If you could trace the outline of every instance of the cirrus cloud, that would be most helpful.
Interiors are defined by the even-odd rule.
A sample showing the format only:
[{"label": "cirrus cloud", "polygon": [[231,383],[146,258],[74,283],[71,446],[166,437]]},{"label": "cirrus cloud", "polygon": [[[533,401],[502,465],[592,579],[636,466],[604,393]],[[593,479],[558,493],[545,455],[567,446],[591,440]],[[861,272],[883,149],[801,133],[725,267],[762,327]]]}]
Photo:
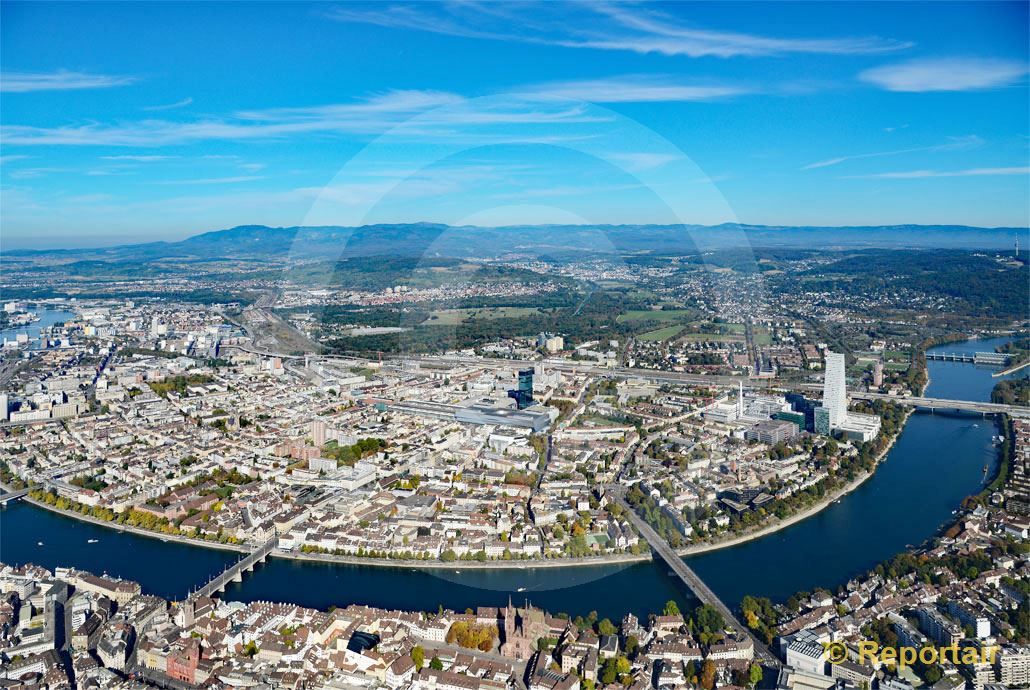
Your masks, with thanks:
[{"label": "cirrus cloud", "polygon": [[63,70],[49,73],[15,72],[6,72],[0,75],[0,92],[29,92],[55,90],[72,90],[115,87],[127,85],[136,81],[136,77],[124,76],[90,74]]},{"label": "cirrus cloud", "polygon": [[[330,8],[323,14],[333,20],[346,23],[360,23],[468,38],[558,46],[570,48],[621,51],[669,56],[702,57],[766,56],[792,54],[876,54],[908,48],[912,43],[873,36],[853,37],[776,37],[697,26],[665,12],[631,3],[600,2],[596,3],[488,2],[463,0],[458,2],[354,3]],[[578,11],[574,19],[567,14],[570,7]]]},{"label": "cirrus cloud", "polygon": [[861,73],[859,78],[889,91],[904,92],[966,91],[983,90],[1011,85],[1023,79],[1028,71],[1027,63],[1022,61],[988,58],[934,58],[914,60],[872,68]]},{"label": "cirrus cloud", "polygon": [[930,170],[920,170],[887,172],[864,175],[847,176],[843,179],[911,179],[934,178],[961,177],[998,176],[1023,175],[1030,175],[1030,167],[1017,167],[976,168],[950,171]]}]

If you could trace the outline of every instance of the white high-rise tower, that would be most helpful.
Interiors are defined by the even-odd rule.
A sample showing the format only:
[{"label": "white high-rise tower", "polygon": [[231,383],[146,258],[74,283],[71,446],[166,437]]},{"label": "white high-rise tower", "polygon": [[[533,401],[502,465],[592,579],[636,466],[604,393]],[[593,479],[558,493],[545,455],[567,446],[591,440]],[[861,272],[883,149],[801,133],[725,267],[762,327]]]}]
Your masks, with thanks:
[{"label": "white high-rise tower", "polygon": [[823,406],[829,411],[829,423],[831,428],[839,426],[844,423],[847,417],[847,396],[845,376],[846,359],[844,354],[827,351],[825,355],[825,369],[823,399]]}]

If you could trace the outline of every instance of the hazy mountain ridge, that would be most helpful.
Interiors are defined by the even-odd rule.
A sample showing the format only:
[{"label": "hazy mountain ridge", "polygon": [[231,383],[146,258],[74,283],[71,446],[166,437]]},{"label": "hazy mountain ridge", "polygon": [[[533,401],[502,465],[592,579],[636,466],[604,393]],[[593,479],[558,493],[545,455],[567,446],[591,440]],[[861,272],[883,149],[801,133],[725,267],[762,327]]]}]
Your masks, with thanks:
[{"label": "hazy mountain ridge", "polygon": [[247,225],[201,233],[177,242],[155,242],[85,249],[13,250],[1,253],[5,256],[43,260],[114,261],[176,259],[182,260],[239,259],[304,259],[394,255],[487,258],[510,254],[538,255],[553,252],[633,253],[640,252],[684,254],[737,247],[784,247],[814,249],[907,248],[948,248],[999,250],[1011,249],[1018,238],[1027,247],[1030,230],[1023,228],[984,228],[956,225],[827,226],[780,226],[724,224],[714,226],[680,225],[522,225],[498,227],[455,226],[427,223],[362,225],[358,226],[278,227]]}]

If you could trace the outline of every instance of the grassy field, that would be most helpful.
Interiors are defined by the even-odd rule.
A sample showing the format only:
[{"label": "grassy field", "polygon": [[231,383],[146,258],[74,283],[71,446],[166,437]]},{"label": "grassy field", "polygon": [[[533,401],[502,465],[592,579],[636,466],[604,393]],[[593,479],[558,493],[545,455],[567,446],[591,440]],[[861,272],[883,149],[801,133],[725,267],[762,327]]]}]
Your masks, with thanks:
[{"label": "grassy field", "polygon": [[616,320],[620,323],[649,320],[662,321],[672,321],[692,316],[693,312],[690,310],[631,310],[619,315]]},{"label": "grassy field", "polygon": [[884,353],[884,359],[888,362],[909,363],[911,358],[909,351],[895,350],[886,350]]},{"label": "grassy field", "polygon": [[681,336],[681,340],[694,341],[734,342],[744,342],[746,338],[742,335],[710,333],[686,333]]},{"label": "grassy field", "polygon": [[685,327],[677,324],[660,329],[641,334],[637,338],[643,341],[664,341],[674,337]]},{"label": "grassy field", "polygon": [[516,318],[528,316],[539,313],[539,309],[530,307],[496,307],[492,308],[479,308],[449,309],[433,311],[427,319],[419,325],[429,325],[453,326],[461,323],[468,319],[485,319]]}]

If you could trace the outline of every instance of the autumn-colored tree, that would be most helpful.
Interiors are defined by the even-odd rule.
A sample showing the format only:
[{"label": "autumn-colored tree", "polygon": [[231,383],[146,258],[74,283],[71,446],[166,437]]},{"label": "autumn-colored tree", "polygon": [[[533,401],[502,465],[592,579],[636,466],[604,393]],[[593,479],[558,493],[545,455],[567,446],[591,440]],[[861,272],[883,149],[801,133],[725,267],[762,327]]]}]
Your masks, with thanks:
[{"label": "autumn-colored tree", "polygon": [[706,690],[711,690],[715,687],[716,669],[714,662],[710,659],[706,659],[702,665],[700,680],[700,686]]}]

